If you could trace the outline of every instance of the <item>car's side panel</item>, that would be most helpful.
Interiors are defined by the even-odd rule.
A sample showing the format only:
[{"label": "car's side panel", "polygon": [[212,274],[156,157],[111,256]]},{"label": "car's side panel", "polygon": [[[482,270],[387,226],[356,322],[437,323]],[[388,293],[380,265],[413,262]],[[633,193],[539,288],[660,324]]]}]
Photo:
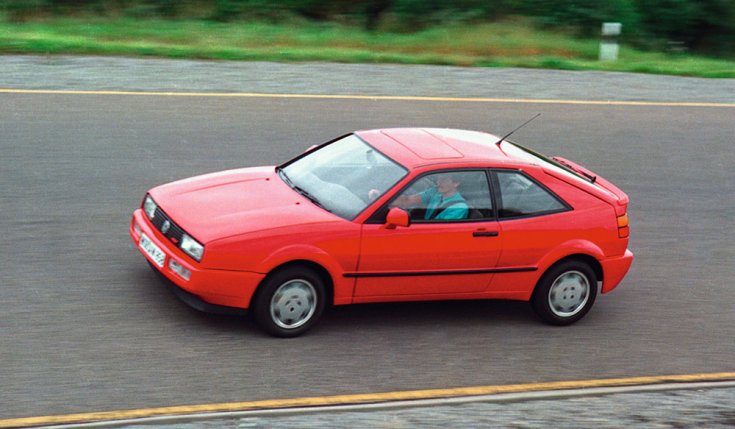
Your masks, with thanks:
[{"label": "car's side panel", "polygon": [[259,271],[267,273],[271,272],[286,264],[306,262],[315,264],[326,270],[332,283],[333,289],[333,304],[340,305],[351,303],[355,284],[355,279],[344,276],[346,268],[351,271],[357,259],[357,248],[344,244],[338,245],[339,249],[335,253],[335,249],[325,250],[331,248],[322,244],[321,248],[314,245],[296,245],[283,247],[273,253],[258,266]]},{"label": "car's side panel", "polygon": [[360,263],[357,271],[348,275],[357,278],[355,297],[369,296],[459,294],[484,291],[492,276],[501,248],[501,239],[497,234],[497,223],[493,221],[477,222],[453,222],[417,223],[410,226],[387,229],[384,225],[364,224]]},{"label": "car's side panel", "polygon": [[533,272],[520,272],[502,276],[495,276],[488,290],[489,295],[497,297],[511,295],[516,299],[529,300],[541,275],[554,264],[570,255],[579,254],[592,257],[599,261],[604,259],[619,246],[614,210],[609,204],[567,183],[545,173],[542,169],[530,166],[522,170],[545,186],[572,207],[570,211],[519,218],[500,219],[500,233],[503,238],[503,250],[497,266],[531,266],[537,269]]},{"label": "car's side panel", "polygon": [[[617,220],[620,206],[610,201],[605,201],[594,193],[590,193],[588,188],[581,189],[568,182],[551,174],[540,174],[545,184],[574,208],[574,222],[578,225],[579,233],[576,237],[589,240],[602,250],[604,257],[621,256],[627,251],[628,239],[618,237]],[[590,234],[593,229],[594,233]]]},{"label": "car's side panel", "polygon": [[354,279],[345,278],[342,273],[354,271],[357,266],[360,236],[360,225],[351,222],[341,221],[314,223],[255,232],[216,241],[208,244],[208,257],[218,260],[217,264],[223,266],[238,266],[251,271],[266,274],[282,265],[296,261],[307,261],[319,265],[329,273],[334,287],[334,304],[345,304],[350,302],[353,293]]},{"label": "car's side panel", "polygon": [[[624,213],[627,203],[627,196],[622,195],[621,203],[616,202],[604,204],[592,194],[565,183],[563,186],[557,186],[558,192],[575,206],[580,208],[576,214],[582,223],[589,223],[591,231],[596,226],[597,234],[585,236],[581,231],[577,236],[587,239],[588,245],[600,250],[597,254],[587,246],[581,246],[578,253],[594,256],[600,264],[602,269],[602,293],[608,293],[620,283],[632,264],[633,254],[628,248],[629,241],[628,237],[620,237],[617,228],[617,215]],[[563,248],[575,247],[570,245]],[[576,252],[569,250],[569,254]]]},{"label": "car's side panel", "polygon": [[[485,299],[490,298],[486,292],[475,292],[471,293],[432,294],[397,295],[386,295],[364,296],[355,297],[353,301],[354,304],[376,303],[391,302],[435,301],[454,300],[462,300]],[[503,296],[498,296],[497,299],[516,299]]]}]

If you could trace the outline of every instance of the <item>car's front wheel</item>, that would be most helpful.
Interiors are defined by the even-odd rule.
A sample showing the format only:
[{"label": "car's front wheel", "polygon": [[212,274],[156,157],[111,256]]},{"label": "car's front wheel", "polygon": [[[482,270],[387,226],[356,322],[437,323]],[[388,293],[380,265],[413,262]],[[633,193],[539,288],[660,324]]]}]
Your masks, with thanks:
[{"label": "car's front wheel", "polygon": [[556,265],[549,269],[541,278],[532,297],[532,306],[539,317],[548,323],[555,325],[568,325],[577,321],[585,316],[594,303],[597,293],[597,280],[595,272],[585,262],[574,260],[569,260]]},{"label": "car's front wheel", "polygon": [[253,311],[255,322],[265,331],[272,335],[280,337],[295,337],[312,328],[317,322],[325,310],[325,288],[323,280],[310,269],[299,267],[290,267],[273,273],[266,278],[260,289],[255,301]]}]

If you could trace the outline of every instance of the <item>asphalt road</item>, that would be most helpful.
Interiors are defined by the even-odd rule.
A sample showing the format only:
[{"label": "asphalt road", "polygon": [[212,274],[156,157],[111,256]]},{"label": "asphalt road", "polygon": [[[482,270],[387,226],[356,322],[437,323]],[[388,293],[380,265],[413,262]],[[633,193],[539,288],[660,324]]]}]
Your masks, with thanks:
[{"label": "asphalt road", "polygon": [[[580,105],[536,103],[407,101],[337,99],[255,98],[0,93],[0,409],[0,418],[278,398],[613,377],[733,371],[735,351],[735,238],[734,107]],[[559,329],[541,324],[524,302],[467,302],[372,305],[336,308],[307,336],[285,341],[264,336],[247,320],[198,314],[177,301],[150,270],[126,234],[131,214],[149,187],[178,178],[222,169],[275,163],[295,155],[310,146],[354,129],[417,125],[507,131],[539,111],[543,116],[516,134],[515,139],[541,151],[577,160],[620,186],[631,196],[632,249],[637,256],[631,272],[615,292],[599,298],[590,314],[577,325]],[[674,90],[666,93],[667,102],[677,98]]]}]

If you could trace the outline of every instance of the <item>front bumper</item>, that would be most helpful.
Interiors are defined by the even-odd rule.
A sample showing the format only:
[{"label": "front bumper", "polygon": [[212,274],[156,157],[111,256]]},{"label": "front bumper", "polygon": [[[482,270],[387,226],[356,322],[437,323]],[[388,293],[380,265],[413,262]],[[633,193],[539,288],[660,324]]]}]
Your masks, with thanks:
[{"label": "front bumper", "polygon": [[[204,269],[177,246],[163,236],[158,230],[154,228],[141,209],[137,209],[133,214],[129,232],[137,248],[149,262],[151,266],[181,289],[177,293],[180,299],[198,310],[222,313],[213,306],[233,307],[237,309],[247,309],[255,290],[265,276],[264,274],[242,271]],[[140,247],[142,233],[166,255],[162,267]],[[190,273],[187,279],[172,268],[172,260],[174,265],[182,267]]]},{"label": "front bumper", "polygon": [[609,292],[616,288],[630,269],[633,259],[633,253],[627,249],[622,257],[611,258],[601,261],[603,272],[603,278],[602,293],[604,294]]}]

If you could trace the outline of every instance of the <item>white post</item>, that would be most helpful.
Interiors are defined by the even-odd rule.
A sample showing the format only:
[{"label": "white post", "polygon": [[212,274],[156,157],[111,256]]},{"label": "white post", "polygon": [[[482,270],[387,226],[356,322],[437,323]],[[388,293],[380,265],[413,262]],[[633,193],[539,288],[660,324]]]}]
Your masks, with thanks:
[{"label": "white post", "polygon": [[603,23],[602,26],[602,40],[601,38],[599,57],[600,61],[614,61],[618,59],[619,48],[618,39],[621,33],[622,25],[621,23]]}]

